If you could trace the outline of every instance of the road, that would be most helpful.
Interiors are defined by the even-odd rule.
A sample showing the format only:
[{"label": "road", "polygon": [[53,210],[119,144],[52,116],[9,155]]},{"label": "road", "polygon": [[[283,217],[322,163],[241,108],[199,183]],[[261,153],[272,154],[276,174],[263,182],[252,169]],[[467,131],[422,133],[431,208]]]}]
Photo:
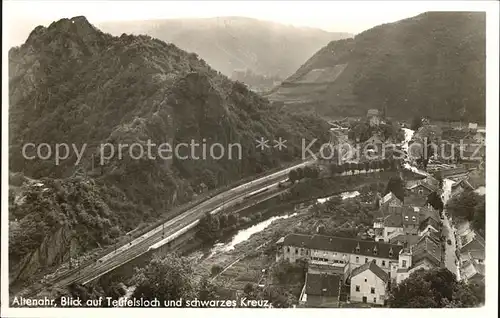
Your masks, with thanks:
[{"label": "road", "polygon": [[116,268],[148,252],[151,247],[155,248],[159,245],[166,244],[171,240],[195,226],[200,218],[207,212],[216,213],[221,210],[242,201],[246,196],[258,190],[273,186],[278,182],[286,180],[290,170],[310,164],[315,160],[310,160],[305,162],[244,184],[217,195],[203,202],[137,238],[131,241],[131,242],[104,256],[95,262],[82,267],[77,271],[61,275],[53,280],[45,286],[61,287],[66,286],[72,283],[78,283],[85,284],[98,278]]},{"label": "road", "polygon": [[[457,247],[455,234],[454,229],[450,221],[449,216],[445,209],[442,213],[443,219],[443,228],[442,233],[446,238],[445,243],[445,267],[452,272],[456,274],[457,280],[460,280],[460,275],[459,260],[456,255],[456,247]],[[445,206],[447,202],[451,197],[451,192],[454,181],[447,179],[443,179],[443,192],[441,197]],[[450,240],[452,244],[448,244],[448,240]]]}]

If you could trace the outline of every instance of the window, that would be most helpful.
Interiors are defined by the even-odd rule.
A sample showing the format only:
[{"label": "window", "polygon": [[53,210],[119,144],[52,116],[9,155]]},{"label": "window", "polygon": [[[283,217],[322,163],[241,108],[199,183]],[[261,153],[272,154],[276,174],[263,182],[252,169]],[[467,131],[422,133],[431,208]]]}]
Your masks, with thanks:
[{"label": "window", "polygon": [[290,247],[287,247],[287,251],[289,254],[290,250]]},{"label": "window", "polygon": [[356,291],[359,292],[360,290],[360,286],[358,285],[356,285]]},{"label": "window", "polygon": [[412,216],[412,221],[416,221],[416,217],[414,216]]},{"label": "window", "polygon": [[375,294],[375,288],[373,287],[371,287],[371,294]]},{"label": "window", "polygon": [[298,254],[298,248],[295,249],[295,254]]},{"label": "window", "polygon": [[373,260],[374,264],[376,264],[376,260]]},{"label": "window", "polygon": [[406,260],[403,260],[402,263],[402,267],[405,268],[406,268]]},{"label": "window", "polygon": [[424,191],[421,189],[419,189],[418,192],[419,194],[423,194]]},{"label": "window", "polygon": [[364,281],[367,282],[367,279],[365,277]]},{"label": "window", "polygon": [[382,266],[385,266],[386,265],[384,260],[382,260]]},{"label": "window", "polygon": [[408,221],[409,219],[409,217],[407,216],[405,216],[405,221]]},{"label": "window", "polygon": [[365,258],[365,263],[368,263],[368,258]]},{"label": "window", "polygon": [[356,263],[359,263],[359,258],[360,257],[356,256]]},{"label": "window", "polygon": [[377,301],[376,296],[373,301],[375,304]]}]

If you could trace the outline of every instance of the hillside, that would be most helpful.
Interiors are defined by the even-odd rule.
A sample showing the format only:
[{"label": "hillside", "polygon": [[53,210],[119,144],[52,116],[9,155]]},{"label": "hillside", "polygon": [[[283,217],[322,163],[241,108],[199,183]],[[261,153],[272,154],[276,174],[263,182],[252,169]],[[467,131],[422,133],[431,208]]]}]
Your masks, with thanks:
[{"label": "hillside", "polygon": [[[157,220],[160,215],[206,191],[301,158],[301,138],[327,140],[327,124],[315,117],[291,115],[279,111],[266,100],[211,68],[194,54],[185,52],[175,46],[147,36],[124,35],[117,37],[101,32],[81,16],[55,22],[46,28],[41,26],[34,29],[24,44],[9,51],[9,155],[11,176],[9,202],[11,279],[25,279],[40,269],[68,261],[71,251],[73,258],[95,248],[108,245],[143,222]],[[217,160],[218,154],[199,160],[201,150],[182,158],[163,159],[153,150],[153,156],[124,152],[123,157],[100,150],[100,145],[135,145],[147,151],[149,144],[168,144],[174,149],[181,143],[188,143],[192,140],[210,146],[217,142],[227,148],[231,144],[241,144],[242,153],[240,160],[236,151],[231,159],[226,155]],[[52,147],[53,156],[45,160],[39,158],[31,159],[22,155],[23,146],[29,143],[37,145],[45,143]],[[255,140],[262,136],[271,140],[281,137],[287,140],[287,149],[278,153],[272,148],[262,151],[255,148]],[[58,163],[54,161],[55,146],[64,143],[69,144],[70,156]],[[34,148],[26,150],[26,156],[36,156]],[[80,159],[73,148],[83,154]]]},{"label": "hillside", "polygon": [[330,41],[350,37],[350,34],[337,32],[327,32],[319,29],[294,27],[273,22],[265,21],[242,17],[220,17],[216,18],[196,19],[179,19],[101,23],[99,27],[104,31],[118,36],[122,33],[145,34],[176,45],[180,48],[189,52],[195,52],[211,66],[229,77],[237,70],[248,69],[257,74],[285,78],[289,76],[315,52]]},{"label": "hillside", "polygon": [[415,17],[388,24],[378,26],[361,33],[354,38],[331,42],[315,54],[279,87],[268,96],[272,100],[283,101],[290,110],[299,111],[313,109],[321,113],[332,116],[353,116],[366,115],[366,110],[372,108],[387,109],[387,116],[407,119],[417,115],[428,116],[436,120],[457,121],[462,120],[484,122],[485,118],[485,13],[447,12],[428,12]]}]

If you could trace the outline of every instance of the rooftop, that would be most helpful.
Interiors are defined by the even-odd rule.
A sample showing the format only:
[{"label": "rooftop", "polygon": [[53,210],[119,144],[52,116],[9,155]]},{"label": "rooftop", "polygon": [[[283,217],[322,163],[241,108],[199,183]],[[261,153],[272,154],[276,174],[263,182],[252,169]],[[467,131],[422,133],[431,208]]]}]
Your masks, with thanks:
[{"label": "rooftop", "polygon": [[366,271],[367,270],[369,270],[382,280],[387,283],[389,279],[389,275],[377,265],[376,264],[374,260],[371,261],[371,262],[363,264],[362,266],[355,268],[352,272],[352,277],[354,277]]},{"label": "rooftop", "polygon": [[342,285],[342,275],[320,274],[313,274],[307,273],[306,280],[306,287],[305,291],[307,295],[328,296],[338,296],[340,293],[340,289]]},{"label": "rooftop", "polygon": [[393,244],[398,244],[403,245],[401,244],[407,243],[408,246],[412,246],[416,244],[419,240],[421,237],[414,235],[401,234],[397,236],[390,239],[390,243]]},{"label": "rooftop", "polygon": [[432,217],[427,217],[421,222],[419,227],[419,231],[422,231],[429,225],[433,227],[437,230],[439,230],[439,222],[438,222]]},{"label": "rooftop", "polygon": [[298,234],[290,234],[285,237],[284,244],[286,246],[305,247],[311,249],[333,251],[348,254],[357,254],[367,256],[375,256],[382,258],[397,259],[402,246],[393,244],[355,239],[342,237],[334,237],[319,235],[315,235],[311,236]]},{"label": "rooftop", "polygon": [[413,262],[416,263],[423,259],[427,259],[437,266],[440,266],[441,263],[442,251],[440,243],[430,236],[423,236],[418,243],[414,245],[412,253],[413,255]]},{"label": "rooftop", "polygon": [[423,180],[418,180],[412,181],[407,183],[406,188],[406,189],[411,190],[421,186],[426,188],[432,192],[439,190],[439,187],[433,184],[432,184],[425,179],[421,179]]}]

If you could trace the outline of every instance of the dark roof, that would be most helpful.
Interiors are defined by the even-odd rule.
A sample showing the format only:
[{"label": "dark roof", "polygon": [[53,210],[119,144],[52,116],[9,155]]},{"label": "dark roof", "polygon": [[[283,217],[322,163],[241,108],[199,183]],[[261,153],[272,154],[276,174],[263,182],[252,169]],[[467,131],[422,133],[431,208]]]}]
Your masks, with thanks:
[{"label": "dark roof", "polygon": [[421,179],[423,180],[417,180],[413,182],[408,184],[406,188],[408,189],[412,189],[418,187],[424,187],[431,191],[432,192],[436,191],[439,189],[438,186],[436,186],[432,184],[425,179]]},{"label": "dark roof", "polygon": [[403,222],[402,221],[402,216],[398,214],[390,214],[385,217],[383,223],[385,227],[402,227]]},{"label": "dark roof", "polygon": [[466,174],[468,173],[468,170],[464,168],[449,168],[451,169],[446,169],[437,171],[433,174],[437,177],[439,177],[439,176],[444,179],[444,178],[457,175]]},{"label": "dark roof", "polygon": [[377,265],[376,264],[374,260],[371,261],[371,262],[363,264],[362,266],[355,268],[352,272],[352,277],[353,277],[367,270],[371,271],[377,276],[385,282],[388,282],[389,278],[389,275]]},{"label": "dark roof", "polygon": [[393,244],[397,244],[401,243],[402,244],[407,243],[409,247],[415,244],[419,241],[420,237],[416,235],[413,235],[401,234],[397,236],[390,239],[390,243]]},{"label": "dark roof", "polygon": [[419,207],[417,207],[405,206],[402,211],[403,211],[403,217],[402,219],[403,225],[415,225],[419,224],[420,214],[420,212]]},{"label": "dark roof", "polygon": [[397,259],[402,246],[393,244],[355,239],[349,238],[318,235],[309,236],[298,234],[290,234],[285,237],[283,245],[285,246],[306,247],[310,249],[334,251],[336,252],[350,254],[357,254],[367,256],[376,256],[382,258]]},{"label": "dark roof", "polygon": [[485,253],[484,249],[480,250],[472,250],[467,252],[473,260],[474,259],[485,260]]},{"label": "dark roof", "polygon": [[440,266],[441,262],[442,251],[440,243],[430,236],[423,236],[419,242],[414,245],[412,253],[413,255],[413,263],[417,264],[420,260],[427,259],[433,263],[437,266]]},{"label": "dark roof", "polygon": [[429,217],[433,219],[437,222],[438,222],[439,224],[440,220],[439,212],[433,208],[428,206],[422,206],[424,207],[420,207],[420,219],[423,220],[424,220]]},{"label": "dark roof", "polygon": [[437,230],[439,230],[439,222],[437,222],[434,218],[430,217],[425,218],[420,224],[419,229],[421,231],[425,229],[429,224]]},{"label": "dark roof", "polygon": [[307,295],[328,296],[338,296],[340,293],[340,289],[342,285],[342,275],[318,274],[313,274],[307,273],[306,278],[306,287],[305,291]]},{"label": "dark roof", "polygon": [[404,205],[407,206],[414,206],[421,207],[425,205],[427,201],[427,198],[424,196],[416,194],[410,194],[404,197]]}]

